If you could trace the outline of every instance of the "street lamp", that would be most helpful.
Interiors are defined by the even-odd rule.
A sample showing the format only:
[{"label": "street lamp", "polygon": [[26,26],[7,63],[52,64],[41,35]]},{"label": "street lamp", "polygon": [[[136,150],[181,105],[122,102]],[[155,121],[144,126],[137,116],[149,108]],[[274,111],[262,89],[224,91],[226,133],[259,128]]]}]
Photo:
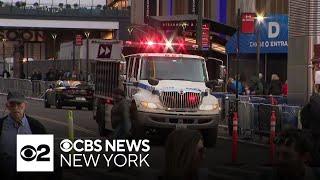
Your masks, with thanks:
[{"label": "street lamp", "polygon": [[5,60],[5,42],[8,40],[4,38],[2,40],[3,44],[2,48],[3,46],[3,72],[4,72],[6,67],[5,66],[6,61]]},{"label": "street lamp", "polygon": [[257,51],[256,49],[257,53],[257,65],[256,69],[257,73],[256,71],[258,77],[259,77],[260,69],[260,40],[261,42],[260,37],[260,24],[263,23],[265,16],[264,18],[263,14],[258,14],[257,12],[255,24],[256,26],[256,35]]},{"label": "street lamp", "polygon": [[56,48],[55,50],[56,46],[56,44],[55,46],[56,42],[57,34],[56,33],[52,33],[51,36],[53,40],[53,60],[55,60],[55,54]]},{"label": "street lamp", "polygon": [[87,51],[86,56],[86,79],[88,82],[89,78],[89,42],[90,32],[85,32],[86,40],[86,53]]}]

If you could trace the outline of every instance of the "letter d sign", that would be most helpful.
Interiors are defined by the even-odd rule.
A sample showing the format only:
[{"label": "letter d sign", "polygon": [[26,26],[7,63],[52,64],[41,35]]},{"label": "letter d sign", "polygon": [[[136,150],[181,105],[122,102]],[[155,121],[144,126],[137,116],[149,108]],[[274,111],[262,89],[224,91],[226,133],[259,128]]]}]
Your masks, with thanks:
[{"label": "letter d sign", "polygon": [[268,38],[274,38],[278,37],[278,36],[280,32],[280,27],[279,23],[275,22],[269,22],[268,27]]}]

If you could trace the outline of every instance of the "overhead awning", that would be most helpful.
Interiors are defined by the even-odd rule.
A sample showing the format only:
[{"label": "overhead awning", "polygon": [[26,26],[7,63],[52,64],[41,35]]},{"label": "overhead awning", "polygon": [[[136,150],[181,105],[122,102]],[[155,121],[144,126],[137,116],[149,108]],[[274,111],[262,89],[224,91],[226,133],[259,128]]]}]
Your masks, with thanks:
[{"label": "overhead awning", "polygon": [[13,28],[46,28],[51,29],[49,28],[58,29],[95,29],[95,30],[99,29],[103,30],[110,29],[119,29],[119,22],[107,21],[91,21],[61,20],[50,20],[30,19],[8,19],[0,18],[0,27]]},{"label": "overhead awning", "polygon": [[[187,25],[186,29],[192,30],[196,30],[196,23],[198,19],[198,15],[176,15],[174,16],[151,16],[150,18],[149,25],[156,27],[159,27],[163,29],[169,29],[173,30],[177,28],[177,25],[181,27],[183,23],[187,23]],[[209,23],[211,31],[217,33],[224,35],[231,36],[236,32],[236,29],[230,26],[208,19],[204,18],[203,21],[205,23]]]},{"label": "overhead awning", "polygon": [[[196,15],[177,15],[173,16],[151,16],[148,22],[149,25],[162,30],[170,30],[174,31],[175,30],[184,28],[185,31],[192,32],[191,35],[192,34],[194,41],[196,37],[197,24],[198,16]],[[203,20],[203,24],[207,24],[209,27],[210,31],[211,45],[211,49],[215,50],[222,53],[225,53],[225,46],[227,42],[227,38],[228,36],[232,36],[236,31],[236,29],[227,25],[204,18]]]}]

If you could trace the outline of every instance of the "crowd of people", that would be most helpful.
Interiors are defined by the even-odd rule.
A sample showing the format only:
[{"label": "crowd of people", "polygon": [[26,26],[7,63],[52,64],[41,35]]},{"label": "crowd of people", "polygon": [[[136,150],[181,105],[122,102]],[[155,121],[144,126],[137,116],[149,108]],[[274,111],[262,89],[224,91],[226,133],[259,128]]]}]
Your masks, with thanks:
[{"label": "crowd of people", "polygon": [[246,78],[244,74],[238,75],[234,78],[229,78],[227,82],[227,92],[232,93],[237,93],[237,86],[238,88],[238,93],[242,95],[272,95],[276,96],[280,95],[287,96],[288,92],[288,84],[287,80],[283,82],[282,82],[277,74],[272,74],[270,83],[267,83],[264,79],[262,73],[259,73],[259,77],[254,76],[249,79]]},{"label": "crowd of people", "polygon": [[[40,70],[33,70],[31,76],[27,77],[25,73],[21,73],[20,77],[21,79],[40,80],[47,81],[66,80],[72,80],[76,79],[77,80],[83,81],[85,80],[85,76],[83,72],[81,70],[80,73],[76,73],[76,71],[70,72],[72,71],[65,70],[67,71],[50,68],[49,69],[44,75]],[[6,78],[10,78],[11,76],[11,74],[7,71],[5,70],[2,75],[2,77]]]}]

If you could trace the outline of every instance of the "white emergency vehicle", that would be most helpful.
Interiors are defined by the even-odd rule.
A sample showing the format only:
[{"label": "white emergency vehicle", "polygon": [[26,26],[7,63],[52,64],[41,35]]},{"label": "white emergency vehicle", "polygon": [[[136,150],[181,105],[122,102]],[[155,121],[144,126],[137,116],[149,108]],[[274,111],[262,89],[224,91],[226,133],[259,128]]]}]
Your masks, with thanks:
[{"label": "white emergency vehicle", "polygon": [[105,128],[110,129],[111,125],[110,113],[112,106],[112,91],[114,88],[121,87],[125,90],[127,99],[131,102],[131,107],[137,111],[137,117],[133,121],[133,132],[137,135],[142,138],[158,139],[163,140],[172,130],[182,128],[187,128],[199,130],[203,135],[206,145],[211,146],[215,145],[217,137],[218,125],[220,118],[220,108],[217,98],[210,94],[216,83],[209,80],[205,60],[203,57],[194,55],[170,53],[139,53],[126,56],[121,59],[97,60],[96,65],[96,69],[95,94],[97,106],[95,113],[96,120],[102,133]]}]

